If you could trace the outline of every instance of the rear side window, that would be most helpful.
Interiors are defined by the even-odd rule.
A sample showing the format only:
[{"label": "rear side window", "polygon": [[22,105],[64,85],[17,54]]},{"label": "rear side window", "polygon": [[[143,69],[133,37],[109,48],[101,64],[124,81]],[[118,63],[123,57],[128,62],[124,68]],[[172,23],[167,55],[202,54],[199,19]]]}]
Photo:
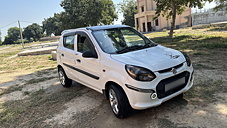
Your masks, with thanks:
[{"label": "rear side window", "polygon": [[65,40],[63,42],[63,46],[70,49],[74,50],[74,40],[75,36],[74,35],[72,36],[65,36],[63,40]]}]

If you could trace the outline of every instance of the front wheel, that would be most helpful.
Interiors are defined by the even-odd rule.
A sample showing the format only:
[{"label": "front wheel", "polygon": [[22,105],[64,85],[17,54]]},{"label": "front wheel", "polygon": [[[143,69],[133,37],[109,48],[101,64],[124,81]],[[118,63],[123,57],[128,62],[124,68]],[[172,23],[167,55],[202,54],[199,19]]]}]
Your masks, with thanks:
[{"label": "front wheel", "polygon": [[110,105],[112,109],[112,110],[116,117],[120,118],[124,118],[128,116],[130,113],[131,108],[129,102],[125,93],[121,88],[115,85],[110,85],[108,92],[109,94],[109,99]]},{"label": "front wheel", "polygon": [[59,68],[58,73],[59,79],[62,86],[68,88],[66,87],[70,87],[72,84],[72,80],[67,77],[63,69],[61,68]]}]

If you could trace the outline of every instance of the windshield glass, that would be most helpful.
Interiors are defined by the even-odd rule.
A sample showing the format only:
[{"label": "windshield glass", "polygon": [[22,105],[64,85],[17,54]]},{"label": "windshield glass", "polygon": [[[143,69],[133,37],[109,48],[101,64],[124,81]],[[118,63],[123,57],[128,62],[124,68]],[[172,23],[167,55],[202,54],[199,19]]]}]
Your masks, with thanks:
[{"label": "windshield glass", "polygon": [[118,53],[119,54],[128,52],[142,49],[154,46],[156,46],[156,45],[140,33],[133,29],[128,27],[124,28],[118,28],[103,30],[98,31],[94,31],[93,34],[103,51],[107,53],[112,54]]}]

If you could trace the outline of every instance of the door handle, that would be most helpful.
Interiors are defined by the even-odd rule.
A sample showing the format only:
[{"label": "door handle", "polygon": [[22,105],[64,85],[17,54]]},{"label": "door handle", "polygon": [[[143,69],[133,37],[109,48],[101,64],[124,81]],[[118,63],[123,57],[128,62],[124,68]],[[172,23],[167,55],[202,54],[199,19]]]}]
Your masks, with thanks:
[{"label": "door handle", "polygon": [[61,54],[61,56],[64,56],[64,54]]},{"label": "door handle", "polygon": [[82,61],[79,59],[75,60],[80,63]]}]

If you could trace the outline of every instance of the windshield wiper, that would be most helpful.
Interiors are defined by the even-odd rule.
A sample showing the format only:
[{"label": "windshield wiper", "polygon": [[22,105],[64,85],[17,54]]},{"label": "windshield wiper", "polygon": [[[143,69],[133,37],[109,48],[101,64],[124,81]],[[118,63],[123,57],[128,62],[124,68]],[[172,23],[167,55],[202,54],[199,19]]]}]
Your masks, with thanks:
[{"label": "windshield wiper", "polygon": [[140,45],[136,45],[134,46],[126,47],[116,52],[117,53],[119,54],[128,52],[142,49],[145,47]]},{"label": "windshield wiper", "polygon": [[153,43],[147,43],[142,47],[147,48],[157,46],[157,44]]},{"label": "windshield wiper", "polygon": [[157,46],[157,44],[153,43],[148,43],[142,46],[143,45],[136,45],[128,47],[126,47],[116,52],[117,53],[119,54],[128,52],[132,51],[139,50],[146,48]]}]

